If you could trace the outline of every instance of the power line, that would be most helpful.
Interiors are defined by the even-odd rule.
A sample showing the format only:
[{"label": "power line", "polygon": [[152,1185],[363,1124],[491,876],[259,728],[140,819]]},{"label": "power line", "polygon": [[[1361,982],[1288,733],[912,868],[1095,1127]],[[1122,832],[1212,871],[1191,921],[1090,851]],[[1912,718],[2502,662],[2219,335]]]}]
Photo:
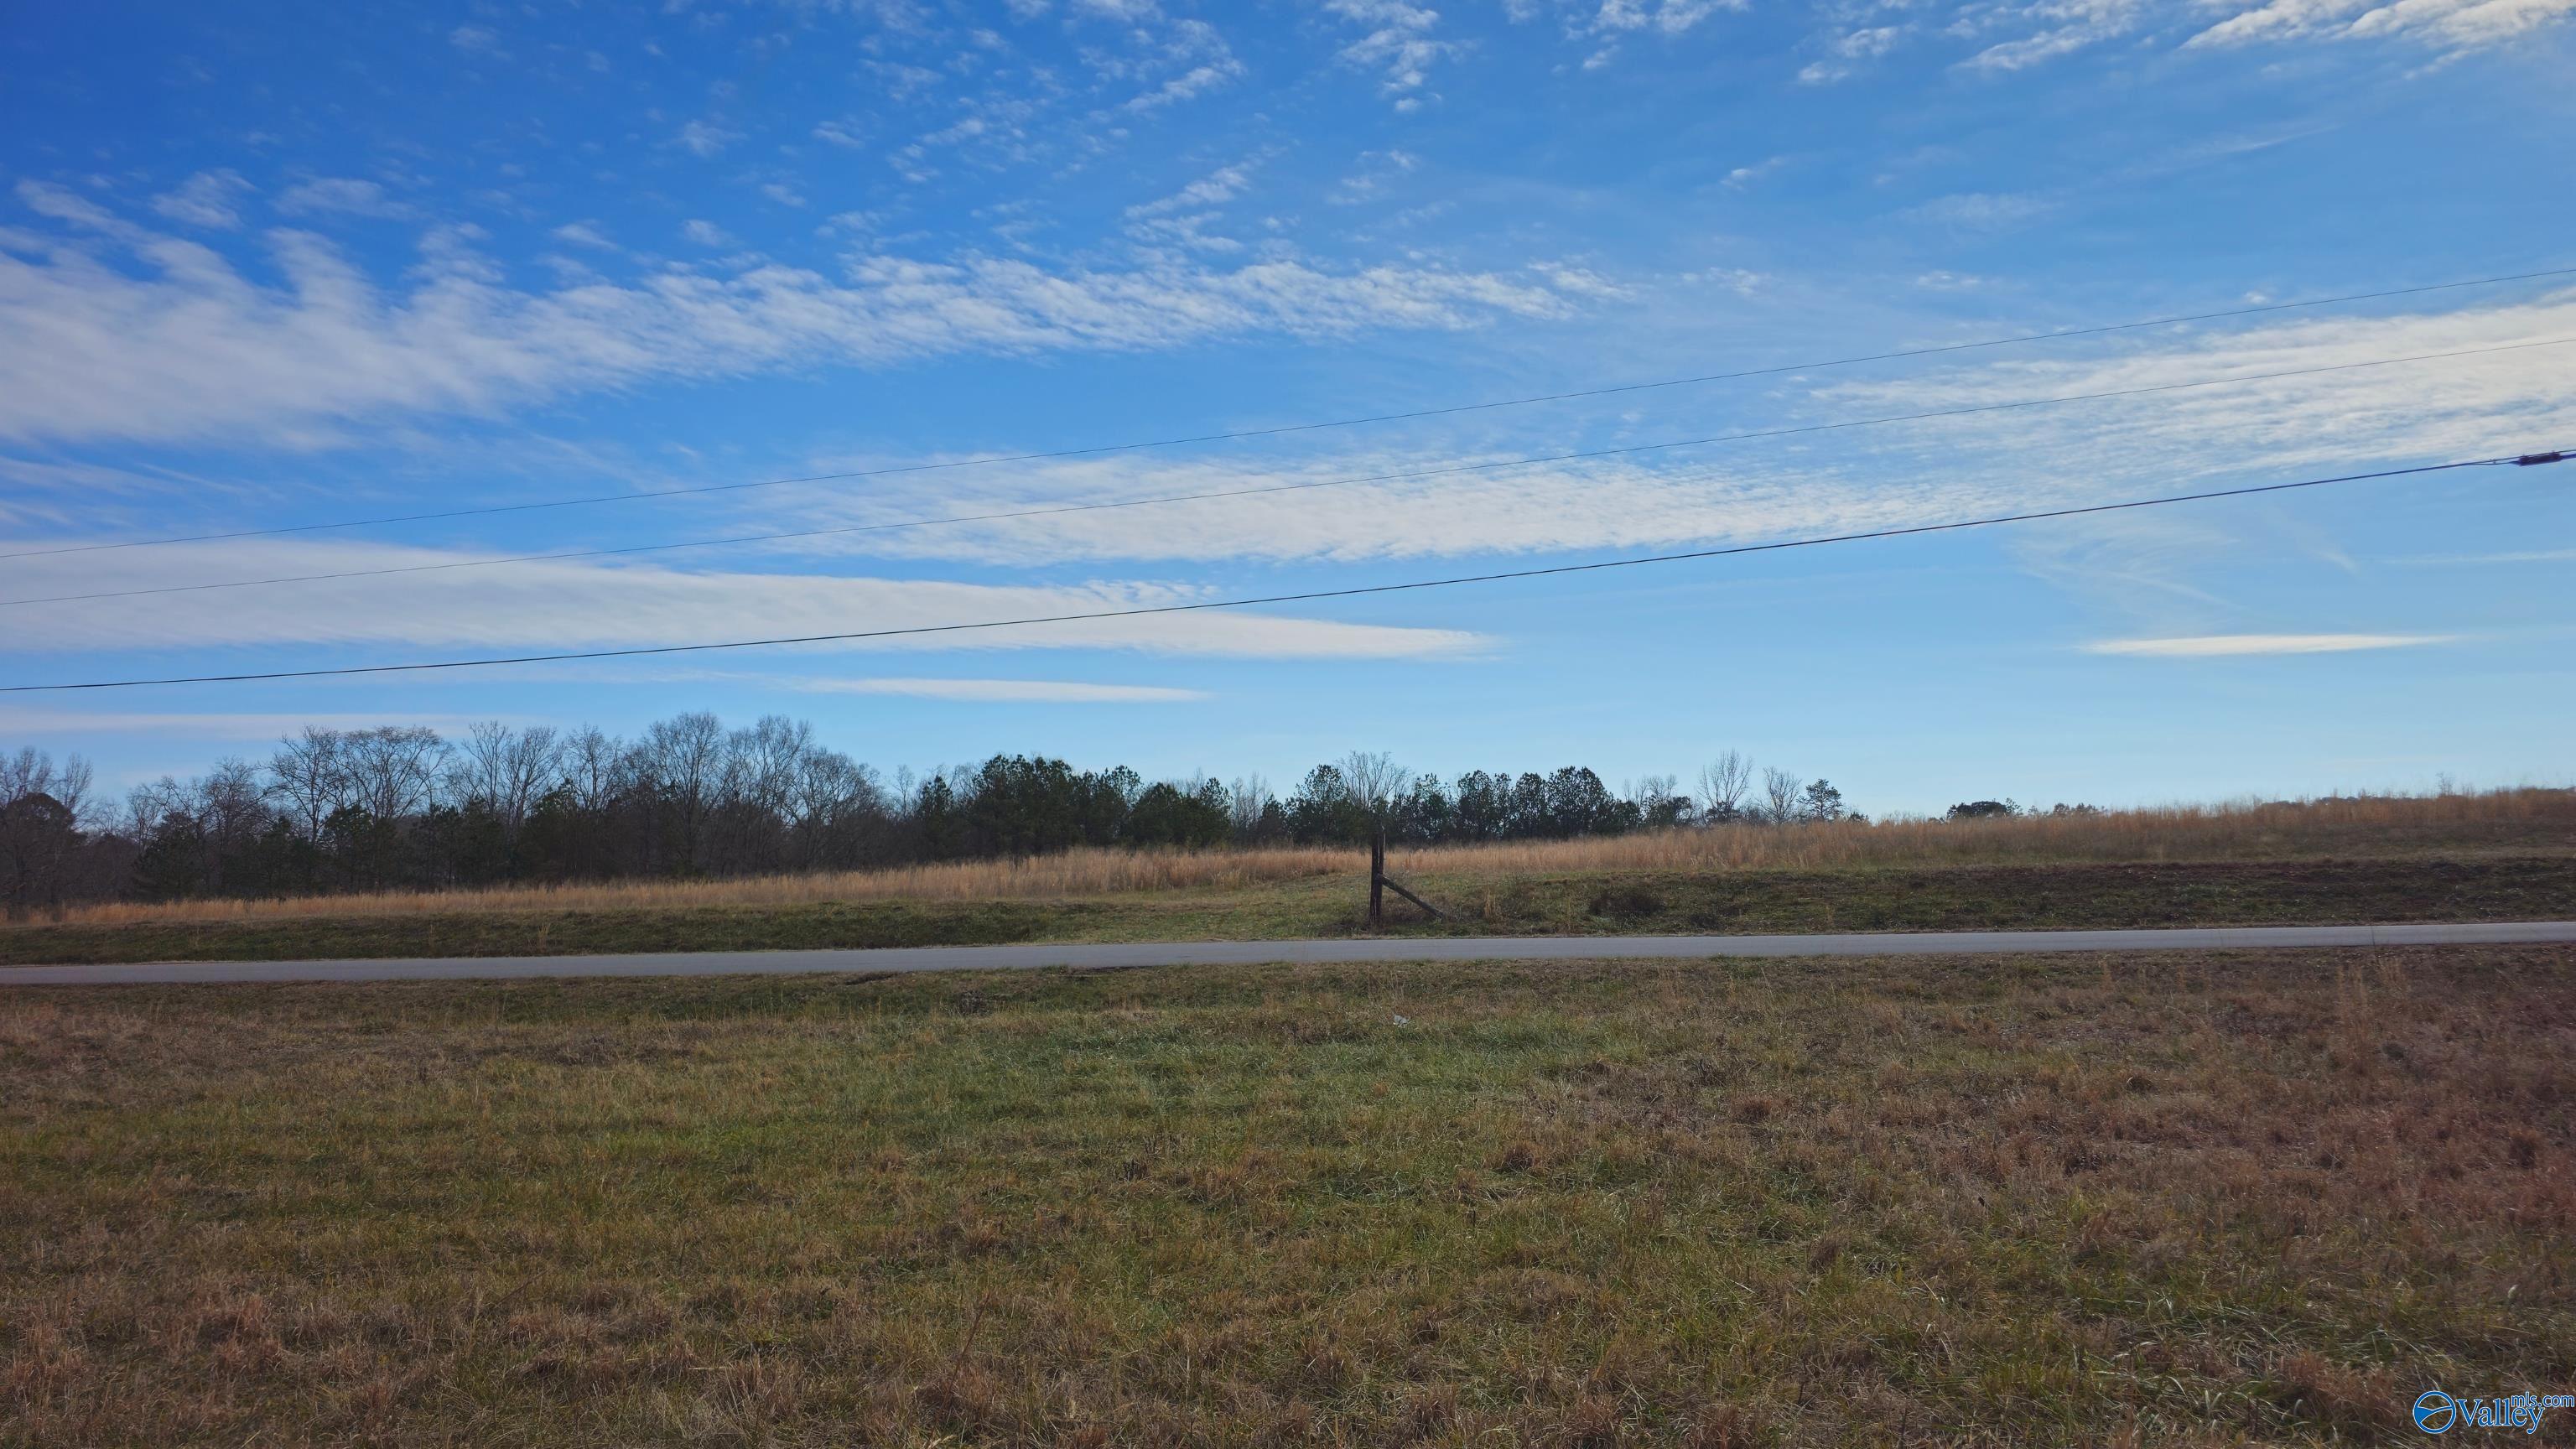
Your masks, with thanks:
[{"label": "power line", "polygon": [[0,608],[387,576],[652,553],[882,532],[941,525],[998,521],[1251,496],[1452,475],[1886,425],[2334,373],[2576,343],[2576,338],[2560,338],[2215,378],[1793,426],[1613,448],[1243,488],[1047,506],[1017,510],[680,541],[250,579],[0,600]]},{"label": "power line", "polygon": [[327,522],[0,553],[6,559],[261,537],[702,495],[1025,462],[1047,461],[1277,436],[1445,416],[2004,347],[2482,287],[2576,276],[2576,267],[2493,276],[1971,341],[1415,410],[1155,439],[682,488],[637,491]]},{"label": "power line", "polygon": [[1386,584],[1110,610],[776,638],[253,673],[0,686],[0,694],[126,688],[159,685],[229,683],[449,670],[526,664],[585,661],[879,639],[1286,604],[1527,579],[1933,533],[2246,496],[2487,466],[2528,466],[2567,461],[2567,451],[2551,450],[2234,488],[1764,543]]}]

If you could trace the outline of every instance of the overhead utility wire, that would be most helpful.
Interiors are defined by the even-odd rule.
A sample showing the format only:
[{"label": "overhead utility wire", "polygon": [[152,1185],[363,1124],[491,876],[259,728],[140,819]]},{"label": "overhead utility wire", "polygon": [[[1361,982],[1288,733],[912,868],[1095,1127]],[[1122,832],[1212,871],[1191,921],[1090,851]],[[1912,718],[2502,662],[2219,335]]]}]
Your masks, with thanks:
[{"label": "overhead utility wire", "polygon": [[2576,338],[2562,338],[2207,379],[1793,426],[1613,448],[1234,489],[1047,506],[1017,510],[737,536],[295,575],[0,600],[0,608],[376,577],[852,535],[951,524],[998,521],[1300,491],[1631,455],[1640,453],[1990,413],[2441,360],[2499,352],[2576,344]]},{"label": "overhead utility wire", "polygon": [[777,638],[269,672],[0,686],[1,694],[260,681],[435,671],[526,664],[583,661],[841,642],[1208,611],[1345,598],[1544,577],[1923,534],[2279,492],[2344,483],[2498,465],[2533,466],[2567,461],[2567,450],[2552,450],[2253,486],[1746,545],[1387,584],[1111,610]]},{"label": "overhead utility wire", "polygon": [[805,484],[1091,456],[1257,438],[1436,417],[1970,351],[2427,294],[2444,291],[2576,276],[2576,267],[2491,276],[2358,293],[1874,353],[1407,411],[1132,442],[1085,446],[743,482],[587,496],[318,523],[0,553],[2,559],[216,541],[733,492]]}]

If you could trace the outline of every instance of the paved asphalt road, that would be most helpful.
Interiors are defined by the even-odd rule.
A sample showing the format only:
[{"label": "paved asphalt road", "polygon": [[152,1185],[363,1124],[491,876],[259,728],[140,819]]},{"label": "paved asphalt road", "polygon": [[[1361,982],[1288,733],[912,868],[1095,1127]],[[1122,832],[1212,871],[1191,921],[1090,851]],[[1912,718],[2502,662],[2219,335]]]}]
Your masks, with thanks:
[{"label": "paved asphalt road", "polygon": [[1047,968],[1105,969],[1175,965],[1487,960],[1639,959],[2261,948],[2382,945],[2576,943],[2576,921],[2470,924],[1732,936],[1390,938],[1122,944],[1052,944],[880,949],[527,957],[171,963],[0,967],[0,985],[83,985],[589,977],[632,977]]}]

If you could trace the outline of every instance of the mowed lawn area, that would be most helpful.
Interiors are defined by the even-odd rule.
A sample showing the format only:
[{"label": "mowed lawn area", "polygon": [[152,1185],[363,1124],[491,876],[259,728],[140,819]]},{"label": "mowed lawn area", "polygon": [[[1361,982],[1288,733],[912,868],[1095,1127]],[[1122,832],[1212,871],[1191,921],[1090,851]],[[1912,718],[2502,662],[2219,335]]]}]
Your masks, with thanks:
[{"label": "mowed lawn area", "polygon": [[[754,1445],[2242,1443],[2375,1442],[2404,1435],[2415,1394],[2576,1390],[2576,950],[2430,947],[2425,950],[1538,966],[1495,965],[0,992],[0,1441],[15,1444]],[[2559,1413],[2541,1440],[2576,1441],[2576,1414]]]}]

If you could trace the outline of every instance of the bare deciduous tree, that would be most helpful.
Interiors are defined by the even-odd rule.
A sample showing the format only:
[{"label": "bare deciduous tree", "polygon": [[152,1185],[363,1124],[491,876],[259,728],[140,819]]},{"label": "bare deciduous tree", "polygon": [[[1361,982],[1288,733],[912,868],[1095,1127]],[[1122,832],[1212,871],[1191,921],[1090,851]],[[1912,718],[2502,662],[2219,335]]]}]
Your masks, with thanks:
[{"label": "bare deciduous tree", "polygon": [[784,808],[803,763],[817,749],[811,724],[772,714],[729,737],[728,773],[732,776],[726,794],[729,801],[776,814]]},{"label": "bare deciduous tree", "polygon": [[647,779],[666,796],[679,813],[683,849],[690,862],[695,863],[706,817],[716,798],[721,781],[725,736],[718,717],[709,712],[692,712],[652,724],[636,747],[637,762]]},{"label": "bare deciduous tree", "polygon": [[1229,790],[1229,818],[1231,827],[1239,838],[1249,839],[1259,828],[1266,808],[1275,798],[1261,775],[1254,774],[1233,780]]},{"label": "bare deciduous tree", "polygon": [[1677,776],[1667,775],[1646,775],[1626,785],[1626,799],[1640,811],[1641,817],[1652,818],[1656,811],[1675,795],[1678,787]]},{"label": "bare deciduous tree", "polygon": [[1799,776],[1784,770],[1766,767],[1763,772],[1761,810],[1767,823],[1786,824],[1799,818],[1806,783]]},{"label": "bare deciduous tree", "polygon": [[84,828],[90,825],[87,797],[92,781],[91,766],[79,755],[69,755],[58,769],[49,755],[25,747],[14,757],[0,756],[0,913],[17,918],[33,908],[59,905],[76,885],[84,847]]},{"label": "bare deciduous tree", "polygon": [[1739,817],[1752,783],[1753,762],[1740,751],[1728,750],[1703,767],[1699,777],[1697,806],[1703,823],[1723,823]]},{"label": "bare deciduous tree", "polygon": [[563,785],[575,809],[591,815],[606,809],[621,787],[627,751],[622,742],[595,727],[584,727],[563,742],[560,765]]},{"label": "bare deciduous tree", "polygon": [[273,793],[287,802],[302,837],[310,842],[320,839],[324,822],[341,803],[346,784],[347,765],[343,757],[343,736],[337,731],[307,726],[298,737],[282,738],[267,767],[274,778]]},{"label": "bare deciduous tree", "polygon": [[394,822],[426,809],[435,796],[448,748],[437,734],[428,728],[387,726],[343,735],[341,750],[347,784],[346,802],[364,809],[378,821]]},{"label": "bare deciduous tree", "polygon": [[1383,815],[1390,801],[1407,789],[1414,772],[1398,765],[1385,753],[1354,751],[1341,763],[1340,773],[1352,799],[1375,815]]},{"label": "bare deciduous tree", "polygon": [[543,725],[517,731],[498,721],[474,724],[459,752],[454,788],[462,797],[481,800],[514,836],[540,797],[556,783],[562,750],[555,729]]},{"label": "bare deciduous tree", "polygon": [[506,787],[504,817],[514,831],[522,824],[540,799],[560,782],[564,747],[557,731],[551,726],[534,726],[521,731],[505,762],[504,782]]},{"label": "bare deciduous tree", "polygon": [[0,755],[0,808],[40,794],[48,796],[76,820],[84,816],[93,779],[93,767],[79,754],[69,754],[58,768],[48,755],[26,746],[14,757]]},{"label": "bare deciduous tree", "polygon": [[196,785],[199,813],[211,842],[220,850],[236,850],[257,836],[267,822],[266,793],[254,766],[247,761],[234,758],[222,760]]},{"label": "bare deciduous tree", "polygon": [[820,862],[830,841],[857,821],[884,814],[885,805],[882,788],[874,771],[835,751],[809,748],[798,758],[788,794],[790,833],[797,865],[810,867]]}]

